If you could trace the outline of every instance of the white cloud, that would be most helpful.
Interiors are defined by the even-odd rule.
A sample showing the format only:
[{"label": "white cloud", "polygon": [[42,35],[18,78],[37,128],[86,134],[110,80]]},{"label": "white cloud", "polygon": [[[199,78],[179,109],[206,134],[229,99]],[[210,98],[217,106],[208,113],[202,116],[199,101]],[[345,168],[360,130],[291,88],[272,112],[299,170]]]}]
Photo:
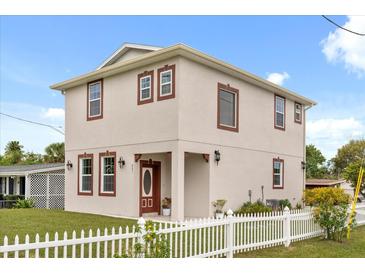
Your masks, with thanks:
[{"label": "white cloud", "polygon": [[307,140],[307,144],[313,144],[320,149],[327,159],[331,159],[337,153],[337,149],[348,142],[351,139],[356,139],[363,138],[365,134],[365,125],[360,121],[352,117],[348,118],[342,119],[321,119],[313,121],[308,121],[306,125]]},{"label": "white cloud", "polygon": [[49,108],[43,112],[43,117],[53,119],[59,119],[63,120],[64,118],[65,112],[63,108]]},{"label": "white cloud", "polygon": [[[322,51],[325,55],[328,61],[333,63],[338,62],[342,62],[345,64],[345,68],[350,72],[358,74],[358,76],[362,76],[365,72],[365,37],[353,34],[344,30],[337,28],[334,32],[330,32],[327,38],[321,41],[321,45],[323,46]],[[365,16],[348,16],[348,21],[342,26],[356,32],[365,33]]]},{"label": "white cloud", "polygon": [[267,80],[278,85],[282,86],[285,80],[289,79],[290,77],[290,75],[286,72],[280,73],[276,73],[276,72],[274,73],[270,73],[267,78]]}]

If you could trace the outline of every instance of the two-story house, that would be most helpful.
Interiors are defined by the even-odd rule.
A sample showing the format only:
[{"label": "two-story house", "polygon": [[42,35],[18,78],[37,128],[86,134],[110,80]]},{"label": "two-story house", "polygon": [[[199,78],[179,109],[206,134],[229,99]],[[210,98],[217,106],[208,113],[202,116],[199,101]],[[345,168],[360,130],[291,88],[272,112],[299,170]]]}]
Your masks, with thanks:
[{"label": "two-story house", "polygon": [[161,214],[161,200],[165,197],[172,198],[171,220],[181,220],[187,217],[204,217],[213,215],[212,202],[217,199],[227,199],[227,208],[235,209],[251,197],[252,201],[259,199],[289,199],[294,205],[300,201],[305,182],[305,111],[316,103],[315,102],[224,62],[182,44],[161,48],[126,43],[96,70],[54,85],[50,88],[61,90],[65,97],[65,155],[67,164],[65,194],[65,210],[136,217],[146,213]]}]

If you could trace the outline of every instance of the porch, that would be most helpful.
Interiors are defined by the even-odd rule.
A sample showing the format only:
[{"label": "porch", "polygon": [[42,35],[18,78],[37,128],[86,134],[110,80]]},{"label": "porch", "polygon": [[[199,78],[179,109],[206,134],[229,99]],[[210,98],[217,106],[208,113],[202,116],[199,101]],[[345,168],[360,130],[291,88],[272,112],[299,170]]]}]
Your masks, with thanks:
[{"label": "porch", "polygon": [[[209,161],[209,154],[185,152],[180,153],[168,152],[161,152],[157,153],[145,153],[135,154],[135,159],[138,169],[138,176],[137,180],[139,187],[139,197],[138,201],[139,207],[139,216],[149,219],[164,221],[173,221],[201,217],[208,217],[210,212],[209,191],[209,172],[210,168]],[[166,198],[171,198],[171,216],[163,216],[162,200]]]}]

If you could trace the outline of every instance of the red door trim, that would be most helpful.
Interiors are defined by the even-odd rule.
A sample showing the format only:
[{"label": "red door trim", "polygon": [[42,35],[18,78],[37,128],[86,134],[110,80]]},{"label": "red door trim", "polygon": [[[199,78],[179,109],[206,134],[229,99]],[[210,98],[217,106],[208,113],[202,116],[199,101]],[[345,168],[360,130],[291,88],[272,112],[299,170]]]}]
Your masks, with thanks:
[{"label": "red door trim", "polygon": [[142,194],[142,168],[147,166],[148,167],[149,166],[153,168],[153,184],[155,192],[154,193],[154,206],[155,204],[154,210],[156,213],[157,211],[160,216],[161,212],[160,206],[161,200],[161,189],[160,191],[161,185],[161,162],[159,161],[154,161],[140,160],[139,163],[140,163],[140,167],[139,190],[139,216],[142,216],[142,204],[141,200]]}]

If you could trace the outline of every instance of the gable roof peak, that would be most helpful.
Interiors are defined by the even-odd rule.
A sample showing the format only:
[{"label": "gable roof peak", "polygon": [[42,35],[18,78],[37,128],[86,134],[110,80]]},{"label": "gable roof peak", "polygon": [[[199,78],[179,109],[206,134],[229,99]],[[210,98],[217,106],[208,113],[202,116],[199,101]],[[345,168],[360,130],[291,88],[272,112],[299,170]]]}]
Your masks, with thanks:
[{"label": "gable roof peak", "polygon": [[98,66],[96,70],[98,70],[114,63],[130,50],[133,49],[137,50],[150,52],[155,51],[162,49],[162,47],[153,46],[149,45],[133,43],[125,42],[111,55],[99,66]]}]

